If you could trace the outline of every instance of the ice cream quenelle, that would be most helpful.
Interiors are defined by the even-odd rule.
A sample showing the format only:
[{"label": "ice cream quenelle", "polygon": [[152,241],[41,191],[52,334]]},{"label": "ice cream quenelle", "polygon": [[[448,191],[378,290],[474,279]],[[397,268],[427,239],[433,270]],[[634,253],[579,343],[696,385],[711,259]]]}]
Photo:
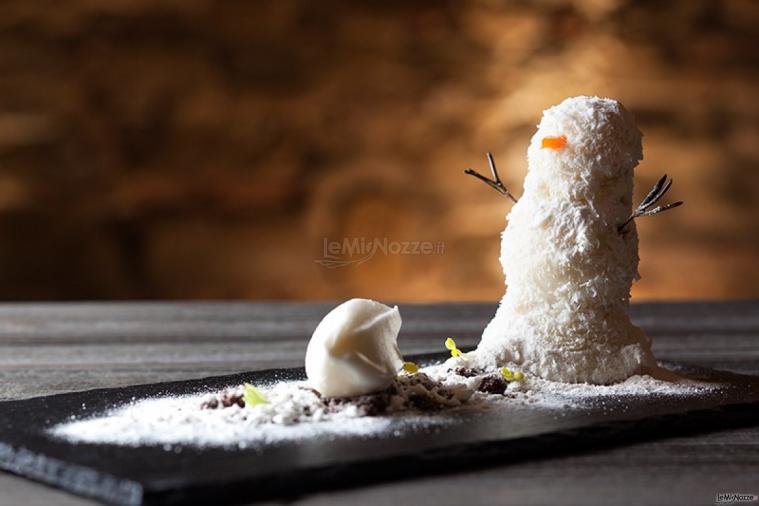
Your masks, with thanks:
[{"label": "ice cream quenelle", "polygon": [[616,382],[656,367],[648,338],[629,320],[628,311],[631,284],[638,276],[638,239],[634,221],[630,220],[632,204],[633,169],[642,158],[641,135],[630,113],[618,102],[611,99],[581,96],[568,99],[546,110],[528,149],[528,171],[524,184],[524,193],[508,215],[508,224],[502,236],[500,261],[506,278],[507,290],[493,319],[485,330],[478,348],[470,354],[470,362],[484,367],[515,363],[528,372],[553,381],[605,384]]},{"label": "ice cream quenelle", "polygon": [[404,364],[397,343],[397,338],[402,323],[398,307],[390,307],[372,300],[354,298],[341,304],[328,313],[315,329],[307,348],[305,366],[309,384],[325,397],[345,397],[361,395],[382,390],[392,383]]}]

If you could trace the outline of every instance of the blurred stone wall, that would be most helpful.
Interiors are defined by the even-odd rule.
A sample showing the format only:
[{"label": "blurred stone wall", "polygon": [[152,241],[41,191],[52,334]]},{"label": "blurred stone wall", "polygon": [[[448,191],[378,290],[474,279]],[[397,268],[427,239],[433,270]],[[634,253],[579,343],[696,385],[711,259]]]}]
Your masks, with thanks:
[{"label": "blurred stone wall", "polygon": [[[644,133],[645,159],[636,171],[639,198],[665,170],[675,181],[670,198],[687,201],[681,209],[639,221],[643,278],[633,290],[638,299],[759,297],[759,99],[759,3],[750,0],[654,2],[620,0],[311,2],[76,0],[0,3],[0,299],[341,298],[361,296],[398,300],[498,299],[504,286],[497,257],[508,201],[462,173],[467,166],[486,171],[484,152],[492,150],[507,185],[519,194],[526,167],[525,150],[543,109],[572,94],[597,94],[619,98],[635,114]],[[346,239],[431,242],[434,254],[352,252],[353,264],[325,267],[325,244]]]}]

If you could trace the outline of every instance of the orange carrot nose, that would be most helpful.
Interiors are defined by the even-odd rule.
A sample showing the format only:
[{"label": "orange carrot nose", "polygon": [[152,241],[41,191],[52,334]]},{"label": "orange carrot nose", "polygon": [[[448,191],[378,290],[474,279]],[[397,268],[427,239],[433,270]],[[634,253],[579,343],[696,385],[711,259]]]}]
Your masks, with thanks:
[{"label": "orange carrot nose", "polygon": [[546,137],[542,139],[541,148],[548,148],[552,149],[559,150],[563,149],[567,144],[566,136],[562,136],[556,137]]}]

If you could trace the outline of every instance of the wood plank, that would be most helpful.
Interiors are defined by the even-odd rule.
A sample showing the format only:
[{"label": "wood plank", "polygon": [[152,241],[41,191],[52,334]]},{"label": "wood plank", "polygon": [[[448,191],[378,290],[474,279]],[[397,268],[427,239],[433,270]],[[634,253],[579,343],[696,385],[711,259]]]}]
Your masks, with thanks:
[{"label": "wood plank", "polygon": [[[0,399],[22,398],[82,389],[201,377],[253,369],[301,365],[308,336],[332,303],[106,303],[0,304]],[[675,504],[712,504],[716,492],[759,493],[759,428],[749,428],[684,438],[650,442],[596,453],[382,485],[316,495],[295,502],[305,504],[330,504],[339,501],[369,505],[398,502],[406,504],[551,504],[652,504],[664,502]],[[658,358],[759,375],[759,301],[637,304],[630,309],[635,321],[652,336]],[[454,334],[462,346],[475,344],[481,331],[494,312],[495,304],[400,305],[404,321],[401,344],[406,354],[438,350],[443,337]],[[0,473],[0,505],[37,504],[85,505],[89,502]]]}]

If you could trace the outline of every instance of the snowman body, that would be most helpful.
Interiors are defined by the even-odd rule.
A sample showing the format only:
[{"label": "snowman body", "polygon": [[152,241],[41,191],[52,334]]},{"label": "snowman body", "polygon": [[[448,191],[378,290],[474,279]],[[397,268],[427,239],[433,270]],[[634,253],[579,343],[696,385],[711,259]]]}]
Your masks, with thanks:
[{"label": "snowman body", "polygon": [[508,215],[508,224],[502,236],[500,261],[505,275],[507,290],[493,319],[485,330],[478,348],[470,355],[481,366],[515,364],[526,371],[549,380],[603,384],[613,383],[656,367],[649,341],[642,331],[631,323],[628,313],[631,284],[638,276],[638,242],[635,224],[630,222],[620,233],[618,226],[630,216],[632,205],[633,169],[642,158],[641,135],[631,116],[617,101],[595,97],[573,97],[546,111],[528,149],[528,172],[524,184],[524,193]]}]

